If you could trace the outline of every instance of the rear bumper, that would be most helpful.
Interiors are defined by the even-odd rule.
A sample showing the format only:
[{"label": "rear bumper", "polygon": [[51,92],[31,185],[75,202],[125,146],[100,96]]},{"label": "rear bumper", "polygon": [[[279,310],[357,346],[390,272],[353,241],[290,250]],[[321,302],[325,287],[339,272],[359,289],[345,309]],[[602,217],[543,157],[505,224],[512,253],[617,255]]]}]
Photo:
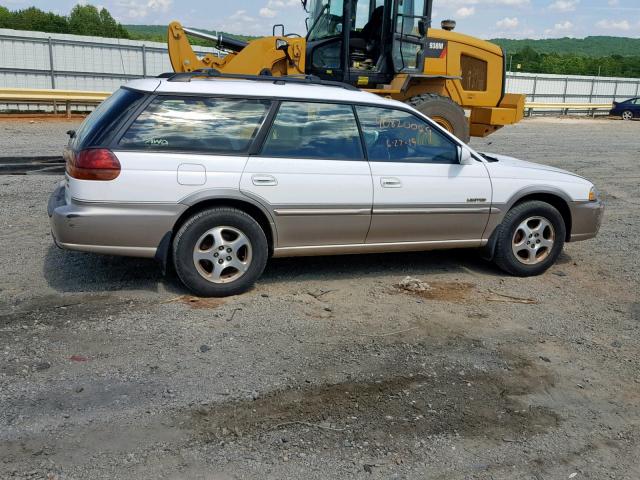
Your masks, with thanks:
[{"label": "rear bumper", "polygon": [[140,257],[154,257],[163,238],[173,227],[178,217],[188,207],[178,204],[139,204],[82,202],[74,200],[66,201],[64,183],[62,181],[51,195],[48,204],[48,212],[54,242],[60,247],[65,249],[117,255]]},{"label": "rear bumper", "polygon": [[599,200],[594,202],[586,202],[574,203],[570,205],[572,222],[570,242],[590,239],[596,236],[601,226],[605,206],[603,201]]}]

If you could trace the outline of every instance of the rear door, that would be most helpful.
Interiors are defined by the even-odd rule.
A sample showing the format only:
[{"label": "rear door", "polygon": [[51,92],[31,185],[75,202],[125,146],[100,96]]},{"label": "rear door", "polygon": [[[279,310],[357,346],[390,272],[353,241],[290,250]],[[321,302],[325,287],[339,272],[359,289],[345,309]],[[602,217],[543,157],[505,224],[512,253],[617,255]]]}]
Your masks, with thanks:
[{"label": "rear door", "polygon": [[488,173],[481,161],[471,165],[461,165],[458,161],[457,144],[426,121],[410,112],[387,108],[358,106],[356,109],[364,137],[373,178],[374,198],[371,226],[366,243],[396,242],[439,242],[460,241],[471,245],[480,240],[489,216],[492,190]]},{"label": "rear door", "polygon": [[353,109],[350,105],[296,101],[282,101],[259,153],[249,158],[241,179],[241,189],[243,193],[257,198],[272,211],[276,223],[278,247],[355,244],[364,242],[370,222],[373,192],[369,166],[365,160]]}]

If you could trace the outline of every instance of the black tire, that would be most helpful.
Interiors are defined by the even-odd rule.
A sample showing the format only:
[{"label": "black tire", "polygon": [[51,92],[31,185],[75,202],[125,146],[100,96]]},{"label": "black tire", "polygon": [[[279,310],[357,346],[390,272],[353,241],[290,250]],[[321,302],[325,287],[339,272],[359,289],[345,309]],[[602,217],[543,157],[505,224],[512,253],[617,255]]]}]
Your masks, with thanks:
[{"label": "black tire", "polygon": [[[622,112],[621,117],[624,120],[633,120],[634,116],[633,112],[628,110]],[[629,114],[629,118],[625,118],[625,114]]]},{"label": "black tire", "polygon": [[[180,228],[174,238],[172,248],[174,266],[178,276],[185,286],[195,294],[204,297],[220,297],[239,294],[249,289],[263,272],[268,258],[268,243],[264,232],[258,222],[248,214],[238,209],[226,207],[218,207],[199,212],[187,220]],[[241,232],[249,241],[249,255],[245,272],[240,275],[240,270],[235,269],[240,276],[236,280],[231,280],[226,283],[215,283],[206,279],[199,271],[194,260],[194,250],[196,245],[209,230],[222,226],[231,228]],[[211,246],[211,251],[220,255],[220,261],[227,253],[218,254],[215,249],[216,245],[214,241]],[[208,265],[206,259],[202,265]],[[232,267],[228,271],[235,271]],[[211,266],[214,267],[212,258]]]},{"label": "black tire", "polygon": [[[410,98],[407,103],[422,113],[428,116],[448,130],[465,143],[469,143],[470,137],[469,122],[462,107],[451,99],[437,94],[427,93]],[[448,125],[443,125],[438,119],[444,119]]]},{"label": "black tire", "polygon": [[[563,248],[566,235],[566,227],[563,217],[557,209],[548,203],[540,201],[526,201],[515,206],[506,214],[502,222],[498,227],[494,260],[495,264],[501,269],[514,276],[525,277],[538,275],[546,271],[556,260]],[[518,231],[521,224],[530,217],[536,217],[546,219],[554,229],[546,231],[553,233],[553,247],[540,250],[544,256],[536,264],[526,264],[515,255],[512,243],[516,238],[516,233],[522,236],[522,230]],[[525,237],[523,241],[523,251],[529,248],[524,246],[529,239]]]}]

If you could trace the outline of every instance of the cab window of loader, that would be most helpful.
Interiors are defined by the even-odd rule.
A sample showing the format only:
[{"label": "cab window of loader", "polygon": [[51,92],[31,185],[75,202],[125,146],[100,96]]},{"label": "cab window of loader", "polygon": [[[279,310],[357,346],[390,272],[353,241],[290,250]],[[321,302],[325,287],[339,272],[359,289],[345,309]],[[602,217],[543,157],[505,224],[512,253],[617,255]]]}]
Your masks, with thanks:
[{"label": "cab window of loader", "polygon": [[456,145],[448,138],[428,123],[412,114],[407,112],[386,108],[357,106],[356,109],[365,141],[369,161],[374,162],[430,163],[447,164],[458,164],[458,157]]},{"label": "cab window of loader", "polygon": [[310,7],[311,17],[311,26],[306,38],[310,41],[318,40],[339,35],[342,33],[343,9],[343,0],[317,0],[312,2]]},{"label": "cab window of loader", "polygon": [[262,149],[261,156],[268,157],[283,157],[305,159],[347,160],[362,160],[363,156],[359,134],[352,107],[348,105],[293,102],[282,102]]},{"label": "cab window of loader", "polygon": [[188,151],[209,153],[232,154],[246,153],[270,106],[270,101],[254,99],[243,99],[159,96],[138,117],[119,141],[119,146],[126,149],[165,151]]}]

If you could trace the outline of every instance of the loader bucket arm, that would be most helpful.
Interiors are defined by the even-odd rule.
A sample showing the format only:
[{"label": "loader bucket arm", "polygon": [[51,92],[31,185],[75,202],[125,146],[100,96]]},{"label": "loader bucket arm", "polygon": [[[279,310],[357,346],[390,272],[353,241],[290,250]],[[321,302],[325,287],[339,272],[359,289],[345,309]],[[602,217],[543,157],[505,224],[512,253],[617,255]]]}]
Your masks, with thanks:
[{"label": "loader bucket arm", "polygon": [[[201,69],[213,68],[223,73],[240,74],[267,74],[275,76],[288,75],[299,75],[305,73],[305,38],[279,37],[272,36],[259,38],[246,43],[235,39],[211,35],[183,27],[179,22],[175,21],[169,24],[167,38],[169,55],[172,67],[175,72],[188,72]],[[210,53],[201,58],[197,56],[189,42],[187,35],[192,35],[212,41],[217,48],[222,48],[227,52],[222,57]],[[283,42],[288,48],[282,48]]]},{"label": "loader bucket arm", "polygon": [[175,72],[187,72],[212,67],[208,63],[198,58],[188,40],[187,33],[179,22],[174,21],[169,24],[167,37],[168,47],[168,51],[172,67]]}]

